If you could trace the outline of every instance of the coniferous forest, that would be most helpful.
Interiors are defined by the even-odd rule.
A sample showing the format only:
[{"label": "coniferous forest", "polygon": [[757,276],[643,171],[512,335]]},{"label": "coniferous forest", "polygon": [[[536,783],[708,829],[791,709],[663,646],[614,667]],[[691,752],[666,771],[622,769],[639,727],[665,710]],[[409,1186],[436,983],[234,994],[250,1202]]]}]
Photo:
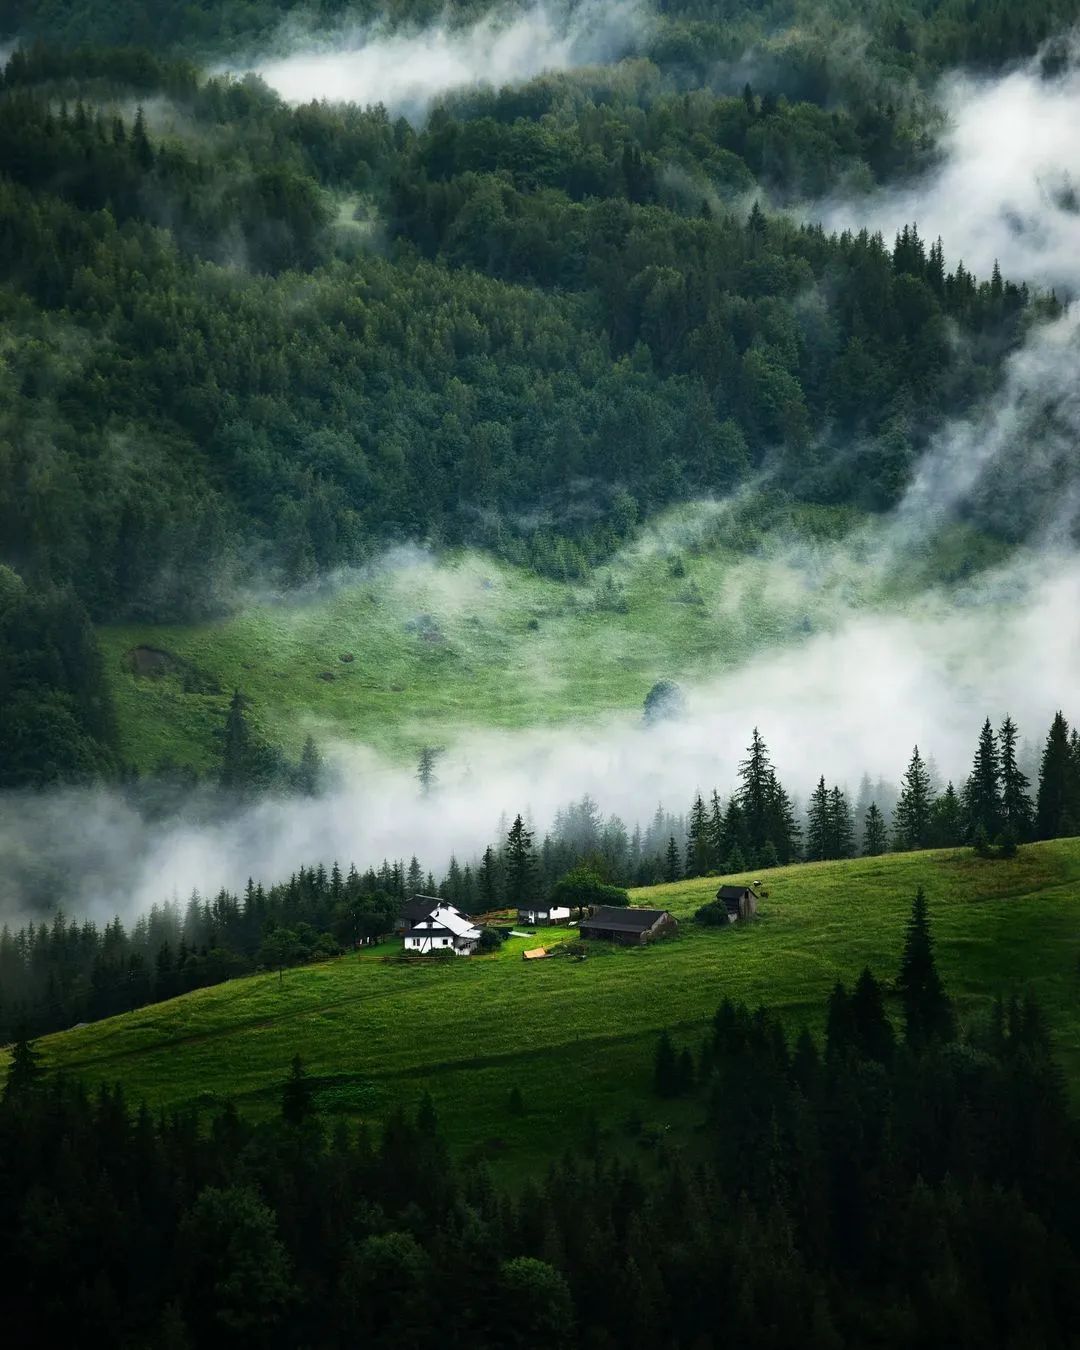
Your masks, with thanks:
[{"label": "coniferous forest", "polygon": [[[858,972],[870,949],[853,900],[842,965],[802,941],[817,916],[790,908],[735,918],[711,878],[771,877],[898,854],[986,886],[1003,943],[1028,897],[996,884],[1047,844],[1080,835],[1080,753],[1075,676],[1041,620],[1019,630],[1028,668],[1057,682],[1008,712],[1015,661],[978,693],[950,670],[971,759],[948,780],[923,734],[886,779],[843,780],[843,719],[826,720],[810,784],[749,696],[727,782],[679,774],[679,796],[640,821],[608,813],[574,782],[546,820],[514,789],[484,847],[445,856],[436,817],[465,818],[440,776],[436,692],[466,722],[476,711],[438,685],[456,658],[430,614],[407,620],[433,695],[415,714],[417,835],[401,857],[364,856],[364,820],[346,822],[358,849],[192,891],[162,875],[157,904],[70,910],[82,881],[18,826],[21,810],[51,803],[56,832],[93,797],[184,843],[251,829],[261,807],[330,813],[345,759],[315,707],[300,709],[286,750],[245,691],[146,643],[169,628],[205,643],[258,596],[281,612],[414,548],[437,560],[472,553],[537,585],[596,585],[590,601],[565,600],[579,641],[627,606],[611,562],[654,546],[646,530],[696,503],[732,506],[721,548],[764,559],[770,519],[823,521],[784,577],[740,577],[710,604],[732,618],[712,657],[729,674],[751,650],[815,637],[811,611],[769,628],[769,585],[823,589],[853,616],[864,600],[855,573],[877,566],[882,614],[919,586],[943,624],[975,604],[1021,607],[1080,540],[1075,404],[1059,375],[1072,351],[1072,291],[1002,260],[975,268],[949,233],[898,218],[896,231],[820,224],[936,180],[955,151],[955,91],[1020,78],[1059,88],[1075,70],[1080,0],[666,0],[490,4],[483,0],[0,0],[0,841],[0,1251],[5,1336],[13,1346],[596,1350],[1080,1347],[1080,1154],[1072,1045],[1056,1041],[1064,975],[1043,1005],[1023,986],[946,982],[921,877],[904,884],[899,960],[758,1008],[702,978],[712,1021],[683,1020],[676,988],[657,1022],[612,995],[601,1031],[624,1057],[665,1027],[619,1089],[642,1107],[616,1122],[583,1095],[546,1142],[546,1169],[488,1170],[497,1148],[455,1149],[413,1067],[382,1066],[387,1111],[328,1106],[335,1083],[295,1055],[271,1093],[243,1063],[232,1104],[203,1083],[182,1108],[144,1101],[122,1081],[133,1057],[164,1033],[190,1075],[185,1009],[258,986],[319,1032],[295,986],[343,970],[393,979],[486,978],[540,901],[573,913],[631,905],[630,889],[702,883],[679,913],[688,949],[737,964],[738,944],[775,939],[778,960]],[[518,22],[554,37],[552,69],[444,83],[421,98],[287,99],[268,76],[274,59],[407,39],[446,54]],[[417,893],[475,917],[477,960],[384,951]],[[106,629],[161,661],[137,692],[177,725],[134,766],[119,679]],[[651,957],[567,930],[551,952],[583,989],[631,981]],[[538,1104],[515,1055],[470,1041],[436,1070],[505,1072],[505,1116],[526,1123]],[[202,731],[162,695],[166,679],[221,703],[212,756],[181,753]],[[639,728],[654,747],[688,712],[682,690],[657,674]],[[873,701],[889,758],[914,688],[880,668]],[[676,527],[661,602],[707,609]],[[1076,217],[1077,192],[1065,150],[1038,183],[1047,215]],[[489,650],[540,630],[543,617],[479,579],[504,619]],[[67,1046],[120,1027],[106,1087]],[[406,677],[390,657],[356,697],[404,695]],[[307,675],[331,683],[362,664],[339,646]],[[915,564],[896,541],[921,487]],[[537,999],[553,966],[513,962]],[[1001,211],[1015,239],[1038,233],[1041,219]],[[839,534],[851,550],[834,576],[821,557]],[[967,477],[948,457],[973,426]],[[492,739],[472,767],[498,782]],[[979,419],[1004,406],[990,451]],[[528,676],[563,687],[539,657]],[[637,670],[613,641],[607,663]]]},{"label": "coniferous forest", "polygon": [[[997,270],[980,277],[912,220],[894,240],[800,224],[787,205],[907,179],[934,164],[939,117],[930,92],[943,70],[994,71],[1031,55],[1075,18],[1073,3],[877,3],[859,7],[865,52],[844,56],[845,4],[704,5],[673,0],[628,42],[624,61],[496,90],[449,93],[413,123],[379,105],[287,104],[256,77],[210,75],[231,43],[268,41],[290,5],[5,5],[0,35],[19,39],[0,80],[0,315],[9,338],[0,378],[0,693],[11,709],[0,736],[5,784],[84,779],[122,770],[97,662],[60,655],[55,633],[109,619],[171,621],[223,613],[254,579],[289,588],[406,539],[475,544],[552,575],[581,576],[663,504],[765,482],[784,498],[882,511],[896,503],[934,429],[988,393],[1026,332],[1059,312],[1059,300]],[[1009,543],[1029,537],[1038,512],[987,489],[979,519]],[[422,23],[430,5],[379,7],[385,22]],[[755,50],[754,77],[731,89],[733,61]],[[344,23],[345,8],[328,2],[306,17]],[[23,748],[32,741],[49,747],[36,765]]]},{"label": "coniferous forest", "polygon": [[320,1346],[573,1346],[680,1347],[907,1346],[917,1341],[964,1346],[1072,1346],[1080,1313],[1080,1155],[1043,1019],[1032,1002],[1000,1002],[961,1038],[934,959],[930,917],[921,892],[913,902],[896,981],[900,1005],[895,1027],[878,977],[866,969],[851,990],[839,984],[829,998],[825,1042],[789,1033],[770,1013],[723,1001],[702,1040],[681,1046],[665,1031],[640,1076],[658,1098],[684,1097],[699,1123],[693,1154],[644,1135],[636,1157],[613,1154],[604,1133],[587,1123],[562,1140],[547,1176],[511,1194],[482,1169],[450,1160],[430,1098],[390,1119],[378,1134],[324,1121],[315,1108],[315,1086],[298,1057],[281,1085],[279,1117],[256,1128],[228,1108],[208,1120],[187,1112],[156,1118],[112,1088],[89,1095],[74,1082],[44,1078],[33,1043],[18,1042],[0,1107],[0,1146],[17,1163],[0,1189],[0,1228],[9,1317],[27,1346],[55,1346],[78,1324],[82,1344]]}]

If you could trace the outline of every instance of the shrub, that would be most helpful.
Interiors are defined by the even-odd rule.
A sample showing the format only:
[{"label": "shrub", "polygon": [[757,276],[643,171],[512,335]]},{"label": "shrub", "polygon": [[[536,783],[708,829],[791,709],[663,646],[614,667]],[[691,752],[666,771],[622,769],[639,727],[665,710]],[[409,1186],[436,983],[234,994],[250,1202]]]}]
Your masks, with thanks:
[{"label": "shrub", "polygon": [[713,900],[700,907],[695,913],[694,920],[706,926],[718,926],[727,925],[729,921],[727,906],[721,900]]}]

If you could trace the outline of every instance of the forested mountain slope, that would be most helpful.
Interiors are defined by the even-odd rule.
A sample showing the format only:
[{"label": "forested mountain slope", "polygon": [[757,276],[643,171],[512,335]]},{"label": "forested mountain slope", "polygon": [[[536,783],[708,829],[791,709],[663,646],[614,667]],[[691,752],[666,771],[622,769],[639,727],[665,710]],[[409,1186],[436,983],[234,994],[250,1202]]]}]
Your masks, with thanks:
[{"label": "forested mountain slope", "polygon": [[[70,604],[74,621],[175,621],[226,613],[246,585],[294,586],[402,540],[476,544],[555,576],[581,577],[666,503],[759,483],[799,500],[881,510],[895,504],[934,428],[995,388],[1005,358],[1058,302],[1000,274],[976,278],[944,247],[907,229],[896,241],[860,234],[831,237],[773,208],[855,184],[892,181],[932,162],[937,122],[929,81],[953,60],[989,69],[1031,50],[1072,16],[1067,3],[1027,5],[1020,19],[1005,5],[859,6],[867,46],[856,61],[838,40],[847,6],[669,6],[633,31],[634,59],[503,89],[450,94],[415,125],[378,107],[285,103],[257,79],[206,75],[189,57],[269,35],[288,6],[139,7],[139,23],[121,6],[6,6],[3,29],[28,41],[10,56],[0,89],[0,562],[15,572],[0,587],[0,692],[23,708],[9,763],[38,735],[79,744],[52,776],[81,775],[117,759],[106,716],[89,722],[79,709],[107,701],[93,662],[63,663],[49,634]],[[1032,521],[1022,511],[1008,516],[1008,538],[1024,538]],[[70,45],[117,40],[139,34],[147,48]],[[397,24],[428,18],[422,7],[391,12]],[[750,50],[752,83],[730,64]],[[332,28],[345,11],[326,5],[320,19]]]}]

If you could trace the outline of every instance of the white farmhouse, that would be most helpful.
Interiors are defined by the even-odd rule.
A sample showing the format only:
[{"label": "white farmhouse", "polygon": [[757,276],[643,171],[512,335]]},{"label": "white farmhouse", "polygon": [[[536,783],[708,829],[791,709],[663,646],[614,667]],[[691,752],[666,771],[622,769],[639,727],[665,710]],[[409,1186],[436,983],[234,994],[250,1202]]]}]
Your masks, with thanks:
[{"label": "white farmhouse", "polygon": [[472,954],[480,938],[480,930],[472,925],[470,919],[451,906],[441,903],[424,917],[416,920],[403,936],[404,951],[426,955],[446,950],[460,956]]}]

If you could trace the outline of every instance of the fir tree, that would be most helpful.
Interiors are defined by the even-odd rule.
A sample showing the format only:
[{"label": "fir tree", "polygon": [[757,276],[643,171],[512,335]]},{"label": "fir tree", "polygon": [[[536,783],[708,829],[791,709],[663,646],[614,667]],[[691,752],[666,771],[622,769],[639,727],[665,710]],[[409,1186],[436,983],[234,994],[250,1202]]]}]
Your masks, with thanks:
[{"label": "fir tree", "polygon": [[434,747],[424,746],[420,753],[417,770],[417,778],[421,786],[422,795],[426,797],[431,795],[437,786],[438,781],[435,772],[435,766],[441,750]]},{"label": "fir tree", "polygon": [[854,827],[851,812],[846,795],[839,786],[834,786],[829,793],[829,805],[830,857],[836,859],[846,859],[854,856]]},{"label": "fir tree", "polygon": [[875,802],[871,802],[864,817],[863,854],[870,857],[882,855],[887,850],[887,833],[884,819],[880,810]]},{"label": "fir tree", "polygon": [[246,700],[237,688],[231,699],[224,726],[220,780],[222,787],[235,791],[242,791],[251,786],[252,739],[246,716]]},{"label": "fir tree", "polygon": [[670,836],[666,853],[664,874],[666,882],[671,883],[679,880],[681,876],[680,852],[675,837]]},{"label": "fir tree", "polygon": [[12,1047],[3,1096],[4,1101],[33,1089],[41,1079],[40,1054],[22,1030]]},{"label": "fir tree", "polygon": [[865,967],[856,985],[850,1003],[851,1026],[855,1045],[861,1057],[887,1063],[891,1060],[894,1047],[894,1033],[885,1011],[881,987],[869,969]]},{"label": "fir tree", "polygon": [[829,858],[830,818],[830,800],[824,776],[820,777],[818,784],[811,795],[808,809],[805,856],[808,861],[823,860]]},{"label": "fir tree", "polygon": [[1030,783],[1019,767],[1017,759],[1017,747],[1018,733],[1016,725],[1007,715],[999,733],[1001,797],[1001,809],[1003,830],[1009,833],[1017,843],[1025,841],[1031,837],[1034,813],[1030,796]]},{"label": "fir tree", "polygon": [[765,742],[755,726],[752,735],[752,741],[747,750],[747,758],[739,765],[740,787],[739,796],[748,846],[755,856],[769,836],[771,789],[771,767]]},{"label": "fir tree", "polygon": [[970,842],[974,840],[980,828],[988,839],[994,840],[1000,832],[1002,821],[1000,770],[997,740],[988,717],[981,731],[971,773],[964,788],[962,796],[965,838]]},{"label": "fir tree", "polygon": [[283,1119],[288,1125],[299,1126],[314,1112],[314,1096],[311,1084],[298,1053],[292,1060],[289,1075],[282,1088],[281,1113]]},{"label": "fir tree", "polygon": [[950,848],[957,847],[963,842],[964,832],[964,816],[962,804],[951,780],[941,795],[931,806],[931,818],[930,841],[935,847]]},{"label": "fir tree", "polygon": [[489,845],[485,850],[477,871],[476,886],[478,900],[482,912],[488,912],[498,907],[499,891],[497,875],[498,862],[493,848]]},{"label": "fir tree", "polygon": [[1076,833],[1080,820],[1080,769],[1070,741],[1069,726],[1060,710],[1055,717],[1047,737],[1041,760],[1036,810],[1036,838],[1043,840],[1069,836]]},{"label": "fir tree", "polygon": [[695,877],[707,875],[712,869],[709,842],[709,821],[704,802],[699,792],[695,799],[689,816],[686,855],[685,877]]},{"label": "fir tree", "polygon": [[507,897],[516,908],[524,907],[533,897],[535,882],[536,862],[533,849],[533,833],[526,828],[522,816],[518,814],[507,836],[506,855],[506,879]]},{"label": "fir tree", "polygon": [[770,768],[767,778],[767,811],[765,827],[765,836],[758,849],[758,856],[763,858],[770,845],[776,855],[778,862],[785,865],[798,859],[800,850],[800,828],[795,818],[793,805],[788,794],[779,781],[774,770]]},{"label": "fir tree", "polygon": [[322,789],[324,771],[322,757],[312,736],[308,735],[305,740],[295,777],[297,791],[305,796],[314,797],[319,796]]},{"label": "fir tree", "polygon": [[933,794],[927,768],[916,745],[905,774],[893,821],[894,847],[899,851],[908,851],[925,847],[929,838]]},{"label": "fir tree", "polygon": [[914,1050],[922,1049],[935,1039],[946,1040],[952,1037],[954,1029],[952,1009],[936,967],[925,896],[921,886],[916,893],[907,927],[897,984],[903,1002],[906,1041]]}]

